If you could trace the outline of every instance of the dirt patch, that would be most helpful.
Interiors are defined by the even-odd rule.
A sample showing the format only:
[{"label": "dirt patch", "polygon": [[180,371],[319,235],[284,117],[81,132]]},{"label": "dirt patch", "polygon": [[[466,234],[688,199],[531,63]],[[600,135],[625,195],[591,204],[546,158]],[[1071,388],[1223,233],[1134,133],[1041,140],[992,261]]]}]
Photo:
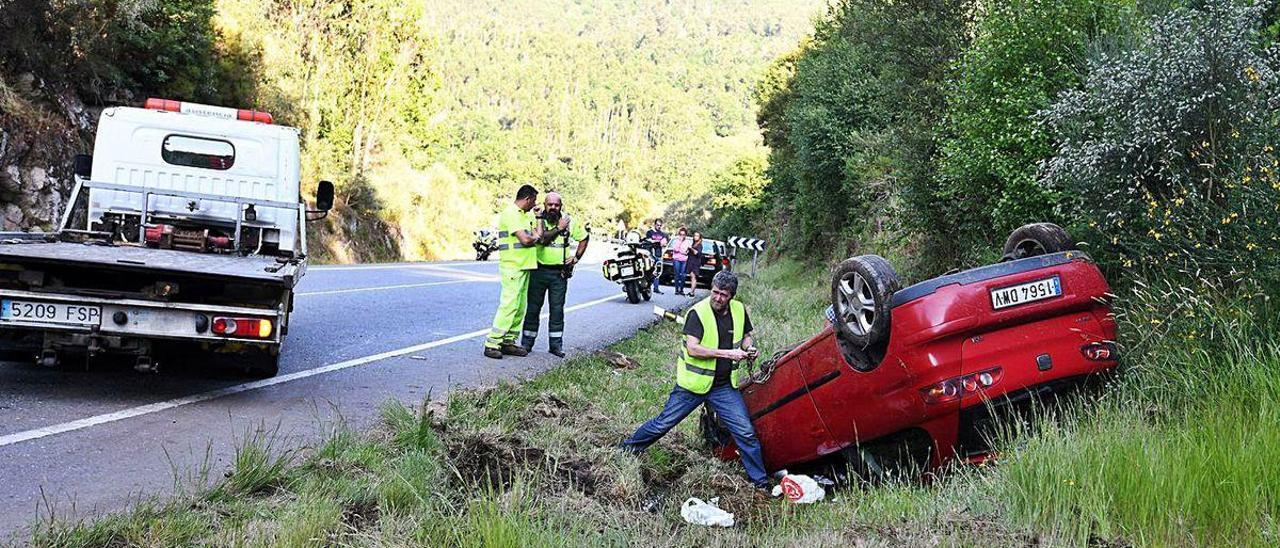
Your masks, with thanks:
[{"label": "dirt patch", "polygon": [[446,439],[449,460],[462,482],[472,486],[490,487],[495,489],[504,490],[510,486],[513,479],[523,472],[531,471],[531,464],[541,466],[546,462],[545,450],[527,445],[522,439],[490,430],[481,430],[472,432],[455,432]]},{"label": "dirt patch", "polygon": [[584,459],[572,459],[557,461],[557,476],[569,482],[571,486],[580,490],[587,495],[594,495],[602,479],[602,471],[600,466]]},{"label": "dirt patch", "polygon": [[375,501],[369,500],[362,500],[347,505],[344,509],[341,519],[342,523],[354,531],[360,531],[368,529],[377,524],[380,517],[380,509]]},{"label": "dirt patch", "polygon": [[544,449],[534,446],[518,436],[500,433],[493,430],[482,430],[470,432],[456,432],[450,435],[446,441],[449,461],[457,472],[457,477],[468,486],[507,490],[516,478],[524,476],[541,476],[549,479],[550,487],[561,489],[575,488],[589,495],[594,494],[605,474],[599,464],[586,458],[560,458],[548,454]]},{"label": "dirt patch", "polygon": [[525,418],[537,418],[550,419],[559,418],[567,414],[570,410],[569,404],[559,397],[554,394],[547,392],[543,392],[539,394],[537,401],[530,407],[529,413]]},{"label": "dirt patch", "polygon": [[629,370],[638,368],[640,364],[634,359],[619,352],[613,351],[602,351],[601,355],[609,365],[615,369],[624,369]]}]

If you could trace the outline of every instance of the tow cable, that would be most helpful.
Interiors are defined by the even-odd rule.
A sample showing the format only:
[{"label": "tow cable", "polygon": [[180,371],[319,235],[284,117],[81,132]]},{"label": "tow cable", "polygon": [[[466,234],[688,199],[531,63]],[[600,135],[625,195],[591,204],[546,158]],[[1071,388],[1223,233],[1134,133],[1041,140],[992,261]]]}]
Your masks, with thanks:
[{"label": "tow cable", "polygon": [[763,384],[767,382],[775,371],[779,360],[800,345],[798,344],[792,344],[776,351],[766,360],[757,367],[756,364],[756,359],[749,359],[745,365],[749,381],[754,384]]}]

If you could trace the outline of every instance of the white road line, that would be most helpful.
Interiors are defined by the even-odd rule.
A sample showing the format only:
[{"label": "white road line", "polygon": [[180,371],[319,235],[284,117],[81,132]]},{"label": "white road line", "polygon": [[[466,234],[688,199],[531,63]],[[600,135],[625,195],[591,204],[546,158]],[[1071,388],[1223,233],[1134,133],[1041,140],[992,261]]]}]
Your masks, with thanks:
[{"label": "white road line", "polygon": [[319,295],[327,295],[351,293],[425,287],[464,283],[489,282],[497,282],[498,278],[475,278],[473,279],[464,279],[424,283],[358,288],[298,293],[295,295],[299,297]]},{"label": "white road line", "polygon": [[382,264],[352,265],[323,265],[309,266],[308,271],[316,270],[327,271],[370,270],[406,268],[443,267],[474,266],[480,266],[495,265],[497,262],[458,262],[436,263],[425,262],[421,263],[404,263]]},{"label": "white road line", "polygon": [[[486,328],[434,341],[337,363],[329,365],[197,394],[131,408],[111,413],[97,415],[77,420],[0,436],[1,447],[150,414],[205,401],[341,370],[411,353],[418,352],[486,335],[491,329]],[[564,312],[575,311],[619,299],[620,294],[567,307]],[[548,317],[544,312],[541,317]]]}]

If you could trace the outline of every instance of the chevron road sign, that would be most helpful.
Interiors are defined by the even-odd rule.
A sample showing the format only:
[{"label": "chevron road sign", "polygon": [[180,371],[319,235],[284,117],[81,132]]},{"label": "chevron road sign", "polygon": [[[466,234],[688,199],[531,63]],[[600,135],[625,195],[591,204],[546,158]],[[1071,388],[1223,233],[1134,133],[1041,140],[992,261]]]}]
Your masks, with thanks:
[{"label": "chevron road sign", "polygon": [[726,242],[728,246],[741,249],[747,249],[755,251],[764,251],[765,241],[761,239],[738,237],[729,237]]},{"label": "chevron road sign", "polygon": [[745,249],[752,251],[752,265],[751,276],[755,277],[758,256],[760,252],[764,250],[765,244],[764,240],[755,238],[733,237],[728,237],[725,242],[729,247],[734,248],[733,261],[736,264],[738,250]]}]

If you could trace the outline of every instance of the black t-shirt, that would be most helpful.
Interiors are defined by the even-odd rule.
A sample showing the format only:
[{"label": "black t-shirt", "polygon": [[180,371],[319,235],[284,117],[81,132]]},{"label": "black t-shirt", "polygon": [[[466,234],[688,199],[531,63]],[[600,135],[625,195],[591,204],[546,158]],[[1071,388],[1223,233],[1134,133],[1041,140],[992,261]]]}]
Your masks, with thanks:
[{"label": "black t-shirt", "polygon": [[[731,333],[733,323],[731,313],[727,310],[722,314],[714,314],[718,332],[718,349],[733,349],[734,345]],[[724,386],[730,383],[733,364],[732,360],[717,357],[716,364],[716,371],[713,386]],[[683,333],[700,339],[703,335],[703,326],[696,310],[690,310],[687,315]],[[752,333],[752,327],[750,316],[744,311],[744,325],[743,330],[744,334]]]}]

